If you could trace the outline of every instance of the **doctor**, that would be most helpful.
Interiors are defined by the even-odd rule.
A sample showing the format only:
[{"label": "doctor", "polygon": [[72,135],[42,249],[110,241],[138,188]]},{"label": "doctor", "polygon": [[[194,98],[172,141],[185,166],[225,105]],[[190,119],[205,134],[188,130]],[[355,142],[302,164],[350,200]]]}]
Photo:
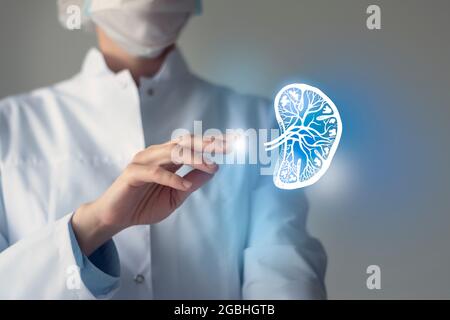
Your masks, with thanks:
[{"label": "doctor", "polygon": [[[202,121],[203,128],[269,128],[274,126],[271,103],[262,99],[238,94],[228,89],[210,84],[192,74],[175,45],[178,35],[198,6],[195,0],[155,0],[79,1],[85,8],[84,26],[95,26],[100,49],[91,49],[86,56],[81,72],[69,80],[22,95],[7,98],[0,102],[0,299],[103,299],[107,298],[146,299],[311,299],[325,298],[324,279],[326,257],[319,242],[309,236],[306,230],[307,203],[303,193],[296,191],[278,191],[269,177],[260,176],[257,166],[217,165],[203,160],[206,147],[217,153],[226,152],[227,141],[192,135],[172,140],[171,133],[180,127],[192,132],[194,121]],[[172,150],[182,150],[191,156],[173,161]],[[59,1],[62,22],[68,5],[77,1]],[[189,172],[179,173],[181,168],[191,167]]]}]

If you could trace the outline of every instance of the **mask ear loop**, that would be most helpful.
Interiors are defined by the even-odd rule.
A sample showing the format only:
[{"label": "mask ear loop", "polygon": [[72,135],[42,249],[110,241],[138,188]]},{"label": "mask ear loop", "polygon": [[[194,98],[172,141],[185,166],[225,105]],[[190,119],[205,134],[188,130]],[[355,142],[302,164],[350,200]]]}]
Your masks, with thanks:
[{"label": "mask ear loop", "polygon": [[196,15],[201,15],[203,11],[203,9],[202,0],[196,0],[195,16]]},{"label": "mask ear loop", "polygon": [[90,10],[91,5],[92,1],[93,0],[84,0],[83,10],[82,10],[84,15],[85,15],[86,18],[90,18],[91,15]]}]

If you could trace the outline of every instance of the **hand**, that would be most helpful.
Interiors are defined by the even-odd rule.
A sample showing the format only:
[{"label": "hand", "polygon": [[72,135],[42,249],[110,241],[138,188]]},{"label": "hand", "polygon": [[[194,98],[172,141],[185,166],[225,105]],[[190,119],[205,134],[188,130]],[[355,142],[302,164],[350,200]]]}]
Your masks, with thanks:
[{"label": "hand", "polygon": [[[94,202],[84,205],[77,210],[72,219],[72,225],[81,249],[85,255],[89,255],[120,231],[134,225],[153,224],[165,219],[186,200],[188,196],[209,181],[218,169],[217,164],[212,163],[203,156],[207,153],[226,153],[226,141],[220,138],[191,136],[185,136],[178,139],[159,145],[152,146],[138,153],[124,171],[101,197]],[[194,169],[185,176],[181,177],[175,173],[182,165],[189,165]]]}]

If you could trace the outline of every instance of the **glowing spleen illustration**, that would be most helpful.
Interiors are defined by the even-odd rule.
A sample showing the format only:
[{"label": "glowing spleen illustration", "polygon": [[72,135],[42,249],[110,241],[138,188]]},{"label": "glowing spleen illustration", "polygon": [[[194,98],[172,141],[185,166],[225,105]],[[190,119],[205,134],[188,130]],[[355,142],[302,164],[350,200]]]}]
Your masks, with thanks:
[{"label": "glowing spleen illustration", "polygon": [[275,98],[274,105],[277,120],[281,131],[279,137],[265,144],[266,152],[279,147],[280,157],[275,168],[273,175],[274,184],[280,189],[295,189],[312,185],[322,177],[328,169],[339,144],[342,133],[342,122],[338,111],[334,103],[323,92],[316,88],[305,84],[290,84],[281,89]]}]

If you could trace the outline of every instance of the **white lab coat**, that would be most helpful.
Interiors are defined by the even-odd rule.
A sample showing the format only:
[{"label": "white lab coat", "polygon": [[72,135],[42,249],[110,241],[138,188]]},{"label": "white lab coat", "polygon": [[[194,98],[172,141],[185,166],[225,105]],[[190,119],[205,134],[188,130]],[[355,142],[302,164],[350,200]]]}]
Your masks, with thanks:
[{"label": "white lab coat", "polygon": [[[72,214],[81,204],[95,199],[105,191],[137,152],[149,145],[169,140],[173,129],[184,128],[192,131],[194,120],[203,120],[203,130],[210,128],[268,128],[273,118],[273,109],[268,101],[238,94],[228,89],[210,84],[191,74],[178,50],[170,54],[160,72],[153,79],[142,79],[140,87],[136,87],[128,70],[115,74],[109,71],[99,51],[92,49],[87,55],[81,72],[70,80],[26,94],[5,99],[0,104],[0,298],[90,299],[95,298],[83,282],[77,289],[67,288],[68,268],[76,264],[67,227]],[[120,286],[100,298],[188,299],[293,298],[323,298],[325,294],[323,283],[325,264],[325,254],[320,244],[305,231],[307,204],[302,191],[277,191],[269,177],[260,177],[256,166],[224,165],[207,185],[195,193],[169,218],[156,225],[131,227],[113,238],[120,257]],[[148,118],[142,123],[141,108],[146,108]]]}]

